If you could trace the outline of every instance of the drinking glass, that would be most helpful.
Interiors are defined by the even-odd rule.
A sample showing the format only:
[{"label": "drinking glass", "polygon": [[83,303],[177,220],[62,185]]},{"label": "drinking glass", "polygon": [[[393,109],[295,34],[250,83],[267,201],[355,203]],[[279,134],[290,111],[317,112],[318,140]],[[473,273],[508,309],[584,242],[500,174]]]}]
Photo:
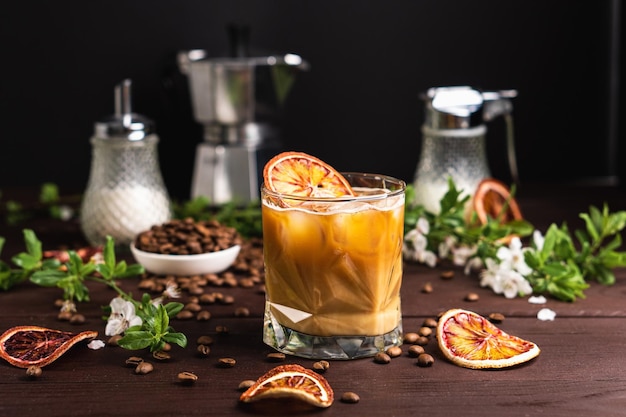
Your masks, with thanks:
[{"label": "drinking glass", "polygon": [[281,194],[261,186],[266,296],[263,339],[265,343],[281,352],[311,359],[352,359],[370,356],[402,343],[402,324],[400,298],[402,275],[402,253],[404,222],[405,182],[388,176],[363,173],[343,173],[357,195],[334,198],[315,198]]}]

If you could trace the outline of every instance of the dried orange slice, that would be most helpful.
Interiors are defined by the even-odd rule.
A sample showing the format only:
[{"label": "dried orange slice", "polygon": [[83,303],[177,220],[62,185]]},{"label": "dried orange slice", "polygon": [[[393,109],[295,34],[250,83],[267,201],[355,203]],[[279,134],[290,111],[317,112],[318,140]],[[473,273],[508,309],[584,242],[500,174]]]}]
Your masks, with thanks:
[{"label": "dried orange slice", "polygon": [[439,346],[444,355],[447,359],[460,366],[474,369],[497,368],[509,367],[526,362],[540,354],[540,349],[535,343],[507,334],[481,315],[470,311],[459,309],[451,309],[443,314],[439,320],[436,333]]},{"label": "dried orange slice", "polygon": [[488,218],[497,219],[503,224],[514,220],[520,220],[523,218],[516,200],[512,197],[509,189],[505,184],[498,180],[491,178],[486,178],[481,181],[474,192],[472,200],[472,205],[473,209],[476,213],[481,224],[487,224]]},{"label": "dried orange slice", "polygon": [[315,157],[302,152],[289,151],[281,153],[272,158],[264,167],[263,178],[267,188],[278,193],[296,196],[307,197],[328,198],[354,195],[352,188],[346,179],[330,165]]},{"label": "dried orange slice", "polygon": [[322,376],[313,371],[296,364],[288,364],[275,367],[262,376],[240,396],[240,402],[249,403],[264,399],[275,398],[290,398],[300,400],[312,405],[323,408],[329,407],[333,403],[334,395],[332,388],[326,379]]},{"label": "dried orange slice", "polygon": [[33,365],[41,367],[48,365],[57,359],[74,345],[82,340],[95,338],[98,334],[96,331],[85,331],[77,334],[69,332],[60,331],[37,326],[18,326],[5,331],[0,337],[0,357],[1,357],[16,367],[27,368]]}]

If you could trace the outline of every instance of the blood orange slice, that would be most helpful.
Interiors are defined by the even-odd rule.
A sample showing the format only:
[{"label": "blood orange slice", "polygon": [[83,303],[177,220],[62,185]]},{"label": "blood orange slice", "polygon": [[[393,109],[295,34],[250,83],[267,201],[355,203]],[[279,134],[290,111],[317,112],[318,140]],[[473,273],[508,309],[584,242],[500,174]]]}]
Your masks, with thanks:
[{"label": "blood orange slice", "polygon": [[447,359],[460,366],[474,369],[497,368],[509,367],[526,362],[540,354],[540,348],[534,343],[505,333],[481,315],[470,311],[459,309],[451,309],[442,315],[438,323],[436,334],[439,346],[444,355]]},{"label": "blood orange slice", "polygon": [[346,179],[330,165],[315,157],[302,152],[289,151],[281,153],[272,158],[264,167],[263,176],[266,188],[282,194],[305,197],[329,198],[354,195],[352,188]]},{"label": "blood orange slice", "polygon": [[33,365],[41,367],[48,365],[57,359],[74,345],[82,340],[95,338],[98,334],[96,331],[85,331],[77,334],[75,333],[60,331],[37,326],[18,326],[5,331],[0,337],[0,356],[13,365],[22,368],[27,368]]},{"label": "blood orange slice", "polygon": [[303,401],[312,405],[323,408],[329,407],[333,403],[334,395],[332,388],[326,379],[319,374],[313,371],[296,364],[289,364],[275,367],[262,376],[240,396],[240,402],[249,403],[264,399],[274,398],[291,398]]},{"label": "blood orange slice", "polygon": [[508,187],[500,181],[492,178],[486,178],[481,181],[474,192],[472,200],[472,206],[482,224],[486,224],[489,218],[498,219],[502,224],[515,220],[520,220],[523,218],[517,202],[512,196]]}]

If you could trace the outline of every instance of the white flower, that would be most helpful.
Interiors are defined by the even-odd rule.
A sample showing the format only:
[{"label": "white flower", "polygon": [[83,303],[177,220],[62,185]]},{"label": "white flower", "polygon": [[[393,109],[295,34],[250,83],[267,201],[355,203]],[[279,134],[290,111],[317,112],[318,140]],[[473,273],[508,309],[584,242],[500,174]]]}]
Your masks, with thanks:
[{"label": "white flower", "polygon": [[428,235],[430,227],[430,226],[426,218],[422,217],[420,217],[417,222],[416,227],[417,231],[421,234],[424,235]]},{"label": "white flower", "polygon": [[449,254],[453,251],[456,245],[457,241],[455,237],[450,235],[451,236],[446,236],[442,242],[440,242],[438,249],[440,259],[441,258],[447,258]]},{"label": "white flower", "polygon": [[431,251],[427,250],[427,237],[419,231],[417,227],[408,232],[405,237],[405,241],[403,247],[403,253],[405,258],[427,264],[428,266],[433,267],[436,265],[437,259],[436,255]]},{"label": "white flower", "polygon": [[543,247],[545,238],[539,230],[535,230],[533,233],[533,241],[535,248],[537,251],[541,251]]},{"label": "white flower", "polygon": [[105,343],[101,340],[95,339],[91,341],[90,341],[87,346],[91,349],[94,350],[98,350],[105,347]]},{"label": "white flower", "polygon": [[180,296],[180,290],[177,285],[175,281],[168,281],[166,285],[165,289],[163,292],[163,296],[166,298],[179,298]]},{"label": "white flower", "polygon": [[531,274],[533,270],[525,263],[523,250],[521,241],[518,237],[514,237],[511,241],[508,248],[503,246],[499,248],[496,254],[497,258],[501,261],[500,263],[524,276]]},{"label": "white flower", "polygon": [[476,247],[472,247],[464,245],[452,249],[453,258],[452,259],[453,263],[458,266],[462,266],[466,265],[467,261],[476,253]]},{"label": "white flower", "polygon": [[546,297],[541,295],[539,296],[533,296],[529,297],[528,302],[532,304],[545,304],[547,301]]},{"label": "white flower", "polygon": [[486,263],[486,269],[481,272],[481,287],[490,286],[496,294],[503,294],[507,298],[514,298],[519,295],[523,295],[532,293],[532,288],[529,282],[518,272],[510,268],[508,264],[502,263],[498,264],[493,258],[487,258]]},{"label": "white flower", "polygon": [[116,297],[110,302],[111,312],[105,330],[105,336],[112,336],[122,334],[130,327],[142,324],[142,319],[135,315],[135,308],[133,303],[125,300],[120,297]]}]

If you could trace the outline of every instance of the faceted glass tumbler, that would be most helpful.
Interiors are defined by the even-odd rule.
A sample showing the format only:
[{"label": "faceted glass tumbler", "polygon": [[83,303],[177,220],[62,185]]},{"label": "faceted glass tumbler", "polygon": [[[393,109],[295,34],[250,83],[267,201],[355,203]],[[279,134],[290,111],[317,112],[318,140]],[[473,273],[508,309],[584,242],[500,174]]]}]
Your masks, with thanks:
[{"label": "faceted glass tumbler", "polygon": [[358,196],[335,198],[310,198],[279,194],[262,187],[262,210],[266,297],[263,338],[265,343],[284,353],[315,359],[352,359],[371,356],[388,348],[402,344],[402,326],[400,298],[404,217],[405,185],[403,181],[386,176],[356,173],[344,173]]}]

